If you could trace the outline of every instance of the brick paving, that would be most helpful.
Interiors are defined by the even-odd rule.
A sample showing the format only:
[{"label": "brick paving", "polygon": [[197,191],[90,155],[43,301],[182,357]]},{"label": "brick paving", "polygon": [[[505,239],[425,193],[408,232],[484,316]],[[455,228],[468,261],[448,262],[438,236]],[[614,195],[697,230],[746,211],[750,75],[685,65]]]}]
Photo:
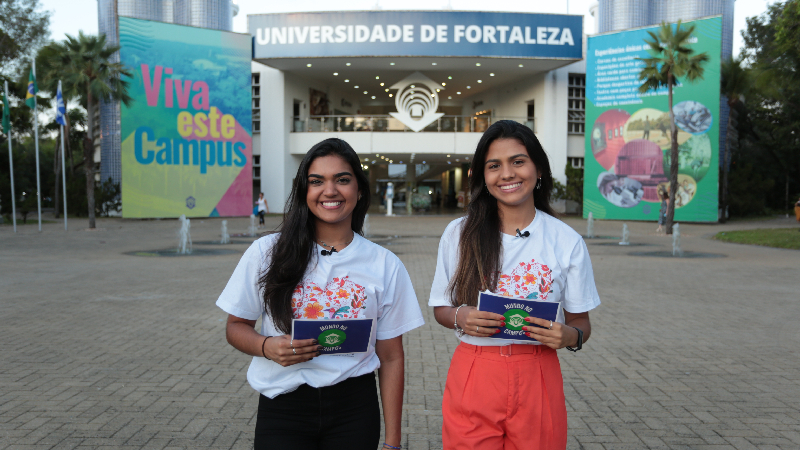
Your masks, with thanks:
[{"label": "brick paving", "polygon": [[[213,305],[247,244],[232,244],[235,254],[179,257],[142,257],[123,253],[176,247],[178,222],[99,219],[100,232],[79,230],[86,220],[72,219],[69,233],[59,223],[46,224],[40,235],[34,225],[20,226],[20,233],[14,236],[10,226],[0,226],[0,449],[176,449],[180,448],[251,449],[257,397],[244,379],[249,358],[228,346],[224,338],[224,314]],[[632,242],[651,245],[629,248],[601,244],[611,240],[587,240],[603,305],[592,314],[593,337],[579,354],[560,351],[569,413],[569,449],[800,449],[800,269],[800,252],[715,242],[707,237],[723,230],[797,225],[793,220],[777,219],[721,225],[683,225],[683,249],[726,255],[716,259],[675,259],[629,256],[630,251],[668,250],[671,238],[654,234],[655,223],[629,223]],[[441,397],[450,357],[457,343],[451,332],[436,324],[426,304],[433,274],[439,235],[452,217],[392,218],[370,217],[373,238],[400,256],[410,273],[428,323],[405,336],[407,367],[403,428],[406,449],[440,449]],[[192,220],[192,237],[196,242],[218,239],[220,219]],[[597,222],[596,235],[618,235],[622,222]],[[248,219],[230,219],[229,231],[244,232]],[[576,230],[585,231],[585,221],[566,219]],[[279,218],[271,216],[267,225],[276,226]]]}]

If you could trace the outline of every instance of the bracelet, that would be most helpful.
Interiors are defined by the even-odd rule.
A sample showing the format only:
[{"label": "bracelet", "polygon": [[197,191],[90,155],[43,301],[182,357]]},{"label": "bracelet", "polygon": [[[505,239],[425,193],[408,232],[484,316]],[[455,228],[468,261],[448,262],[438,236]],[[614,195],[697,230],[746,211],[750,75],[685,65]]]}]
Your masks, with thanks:
[{"label": "bracelet", "polygon": [[393,449],[402,449],[402,447],[400,446],[392,446],[384,442],[383,445],[384,448]]},{"label": "bracelet", "polygon": [[270,360],[270,358],[266,356],[264,348],[266,341],[272,336],[267,336],[262,343],[262,353],[263,357],[269,360]]},{"label": "bracelet", "polygon": [[466,306],[468,306],[466,304],[462,304],[456,308],[456,310],[454,318],[454,328],[456,333],[458,337],[462,337],[465,333],[463,329],[458,325],[457,320],[457,315],[461,307]]}]

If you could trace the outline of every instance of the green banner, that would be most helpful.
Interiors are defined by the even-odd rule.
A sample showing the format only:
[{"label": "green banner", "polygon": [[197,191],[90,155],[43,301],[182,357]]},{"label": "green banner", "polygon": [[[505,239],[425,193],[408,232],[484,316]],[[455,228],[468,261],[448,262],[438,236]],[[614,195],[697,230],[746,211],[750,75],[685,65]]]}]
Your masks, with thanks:
[{"label": "green banner", "polygon": [[[650,39],[648,31],[657,32],[658,27],[644,28],[589,37],[587,45],[587,64],[585,165],[583,214],[585,218],[591,212],[596,219],[657,220],[664,192],[670,192],[669,174],[671,135],[667,88],[639,95],[639,73],[644,64],[636,59],[650,57],[645,39]],[[704,66],[703,79],[691,82],[681,79],[673,89],[673,104],[679,148],[678,190],[675,201],[675,221],[712,222],[718,221],[718,191],[719,137],[720,121],[720,88],[721,16],[685,22],[684,26],[696,26],[689,44],[696,54],[706,52],[711,58]]]}]

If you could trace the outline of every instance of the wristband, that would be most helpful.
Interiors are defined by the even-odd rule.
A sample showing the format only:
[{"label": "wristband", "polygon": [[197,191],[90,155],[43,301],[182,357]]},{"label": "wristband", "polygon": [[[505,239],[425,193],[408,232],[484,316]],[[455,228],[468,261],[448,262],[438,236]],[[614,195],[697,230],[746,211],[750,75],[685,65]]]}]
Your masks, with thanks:
[{"label": "wristband", "polygon": [[270,358],[266,356],[264,348],[266,341],[272,336],[267,336],[262,343],[262,353],[263,357],[269,360],[270,360]]},{"label": "wristband", "polygon": [[566,345],[566,349],[572,352],[576,352],[582,349],[583,339],[583,331],[577,327],[573,327],[578,333],[578,339],[577,343],[575,347],[567,346]]}]

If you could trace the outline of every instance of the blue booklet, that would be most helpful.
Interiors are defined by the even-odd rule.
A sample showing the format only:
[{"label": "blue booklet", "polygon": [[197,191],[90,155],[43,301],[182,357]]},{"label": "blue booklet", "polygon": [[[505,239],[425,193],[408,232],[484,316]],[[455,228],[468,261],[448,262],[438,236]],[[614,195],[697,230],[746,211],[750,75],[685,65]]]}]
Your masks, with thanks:
[{"label": "blue booklet", "polygon": [[372,335],[374,319],[346,319],[328,320],[306,319],[293,319],[292,324],[292,338],[296,340],[307,339],[317,339],[320,346],[322,346],[321,354],[337,354],[362,353],[367,352]]},{"label": "blue booklet", "polygon": [[477,309],[481,311],[493,312],[504,316],[506,325],[501,332],[490,337],[496,339],[506,339],[526,341],[538,341],[527,336],[523,326],[539,326],[528,322],[523,319],[530,316],[556,322],[560,306],[560,302],[546,302],[502,296],[482,291],[479,295]]}]

